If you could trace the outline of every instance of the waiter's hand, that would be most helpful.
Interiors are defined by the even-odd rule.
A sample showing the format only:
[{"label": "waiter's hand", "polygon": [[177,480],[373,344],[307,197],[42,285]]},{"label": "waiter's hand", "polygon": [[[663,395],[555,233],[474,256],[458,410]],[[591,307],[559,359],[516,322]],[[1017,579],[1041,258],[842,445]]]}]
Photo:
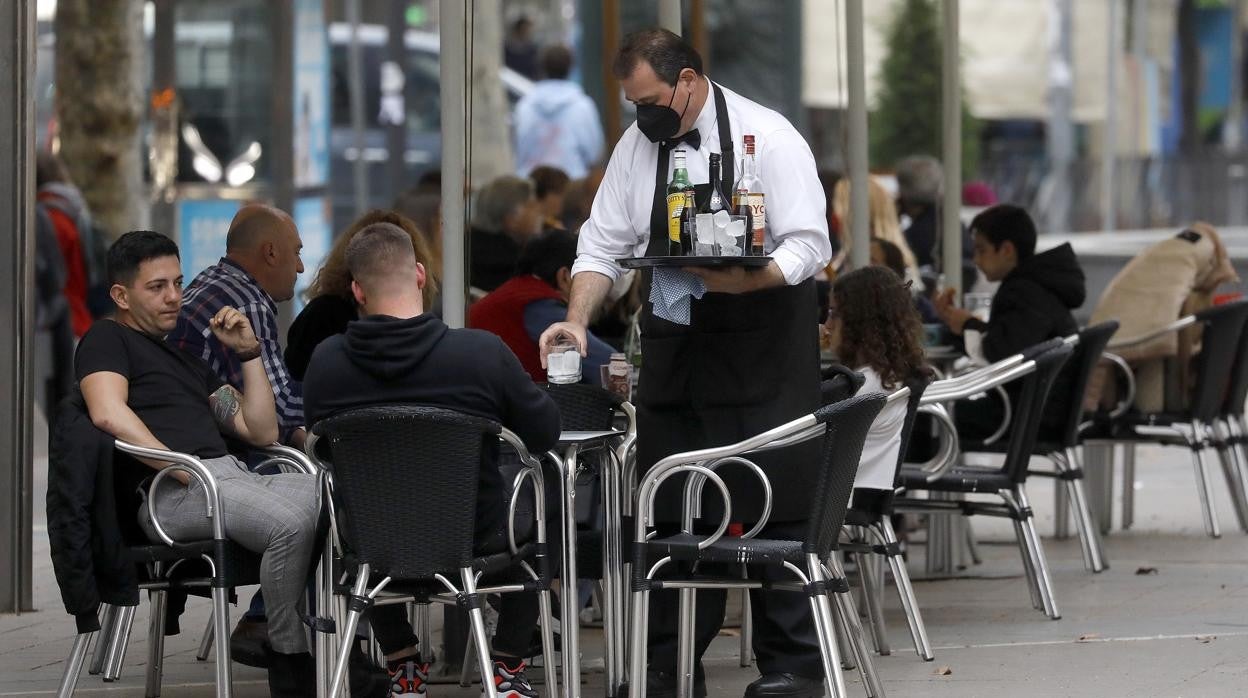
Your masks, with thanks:
[{"label": "waiter's hand", "polygon": [[539,339],[539,354],[542,367],[547,369],[547,357],[554,345],[562,341],[570,341],[576,345],[582,357],[587,356],[587,330],[585,326],[574,322],[558,322],[550,326],[544,331]]},{"label": "waiter's hand", "polygon": [[778,266],[773,260],[765,269],[748,269],[744,267],[731,267],[720,269],[701,267],[687,267],[683,270],[702,278],[709,292],[726,293],[747,293],[767,288],[782,286],[787,282]]}]

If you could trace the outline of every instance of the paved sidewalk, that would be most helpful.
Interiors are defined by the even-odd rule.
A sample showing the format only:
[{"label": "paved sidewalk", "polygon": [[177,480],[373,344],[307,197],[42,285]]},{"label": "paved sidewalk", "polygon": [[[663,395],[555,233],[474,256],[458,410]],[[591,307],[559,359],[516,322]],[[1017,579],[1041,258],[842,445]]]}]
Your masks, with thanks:
[{"label": "paved sidewalk", "polygon": [[[1099,576],[1084,572],[1077,540],[1045,540],[1063,619],[1053,622],[1032,609],[1008,522],[975,521],[985,562],[967,571],[967,578],[916,582],[916,590],[937,655],[936,662],[923,663],[913,652],[904,620],[891,588],[885,598],[893,655],[875,658],[889,696],[1243,696],[1248,677],[1248,536],[1237,530],[1221,476],[1216,479],[1224,538],[1215,541],[1204,537],[1188,454],[1182,451],[1147,448],[1137,460],[1136,528],[1116,532],[1105,541],[1112,568]],[[73,623],[63,610],[52,573],[42,509],[44,465],[39,462],[35,544],[36,613],[0,617],[0,696],[54,695],[73,634]],[[183,621],[184,634],[166,640],[165,696],[212,696],[213,665],[193,659],[207,615],[208,602],[193,599]],[[147,603],[139,608],[121,682],[107,684],[84,673],[77,690],[81,695],[142,696],[146,654]],[[738,696],[757,673],[736,663],[738,639],[730,628],[713,646],[707,657],[710,696]],[[586,629],[584,696],[601,695],[600,633]],[[1052,534],[1052,482],[1036,479],[1030,490],[1044,535]],[[235,665],[236,696],[265,696],[268,690],[261,671]],[[477,689],[435,685],[431,695],[461,698],[480,695]],[[922,545],[914,545],[910,567],[917,577],[922,571]],[[856,673],[850,671],[850,695],[863,695]]]}]

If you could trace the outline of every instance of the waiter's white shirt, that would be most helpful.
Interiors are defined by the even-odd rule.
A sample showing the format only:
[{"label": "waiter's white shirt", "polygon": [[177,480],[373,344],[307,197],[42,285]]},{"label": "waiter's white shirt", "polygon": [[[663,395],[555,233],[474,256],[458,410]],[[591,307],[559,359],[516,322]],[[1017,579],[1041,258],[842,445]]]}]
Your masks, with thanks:
[{"label": "waiter's white shirt", "polygon": [[[853,487],[886,490],[893,490],[901,443],[900,436],[907,413],[907,401],[900,400],[884,407],[872,423],[865,440],[859,465]],[[859,395],[877,392],[889,393],[894,391],[885,389],[877,372],[867,366],[854,369],[864,375],[865,380],[858,392]]]},{"label": "waiter's white shirt", "polygon": [[[757,171],[765,193],[766,219],[765,253],[773,258],[789,285],[799,284],[826,266],[831,257],[825,198],[810,148],[795,128],[780,114],[721,87],[729,114],[734,156],[739,162],[744,154],[743,134],[754,134]],[[589,217],[579,231],[578,255],[571,274],[595,271],[615,280],[623,273],[615,259],[645,256],[649,239],[659,145],[648,140],[634,123],[628,127],[613,151]],[[694,125],[701,135],[701,147],[695,152],[687,142],[678,146],[686,150],[686,164],[690,180],[695,184],[709,182],[709,154],[722,152],[717,121],[717,109],[710,81],[706,77],[708,90],[706,101]],[[675,160],[672,156],[665,182],[670,181]],[[740,162],[734,164],[734,181],[741,176]]]}]

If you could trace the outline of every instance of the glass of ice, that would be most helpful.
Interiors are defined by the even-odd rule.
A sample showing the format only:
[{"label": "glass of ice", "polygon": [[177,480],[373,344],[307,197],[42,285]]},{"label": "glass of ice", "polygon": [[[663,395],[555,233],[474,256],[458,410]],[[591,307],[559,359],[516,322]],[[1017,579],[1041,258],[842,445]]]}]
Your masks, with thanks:
[{"label": "glass of ice", "polygon": [[577,344],[570,342],[561,342],[552,347],[547,357],[547,379],[549,383],[558,384],[578,383],[581,379],[581,357]]},{"label": "glass of ice", "polygon": [[729,215],[723,226],[716,226],[715,230],[716,240],[719,250],[719,254],[725,256],[741,256],[745,245],[746,237],[746,227],[748,223],[747,217],[743,215]]}]

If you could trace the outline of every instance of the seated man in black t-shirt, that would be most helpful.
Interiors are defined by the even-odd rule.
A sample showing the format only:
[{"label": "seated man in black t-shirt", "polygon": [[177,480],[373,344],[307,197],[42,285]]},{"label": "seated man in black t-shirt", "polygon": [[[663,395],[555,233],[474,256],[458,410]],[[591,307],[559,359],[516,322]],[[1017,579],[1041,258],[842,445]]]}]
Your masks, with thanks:
[{"label": "seated man in black t-shirt", "polygon": [[[210,321],[212,334],[242,362],[243,392],[223,383],[203,360],[165,344],[165,336],[176,324],[181,303],[182,277],[177,246],[168,237],[147,230],[125,234],[109,250],[107,262],[111,296],[117,308],[114,321],[98,321],[81,340],[76,354],[76,372],[91,419],[97,427],[119,439],[142,446],[188,453],[200,459],[217,480],[226,535],[239,545],[262,555],[261,586],[267,601],[272,652],[269,675],[270,693],[275,696],[315,696],[315,676],[299,614],[308,575],[318,514],[316,478],[304,474],[255,475],[228,453],[221,432],[255,446],[273,444],[279,435],[273,395],[260,357],[260,346],[245,316],[231,307],[222,308]],[[199,484],[178,471],[153,492],[162,526],[173,539],[205,539],[213,534]],[[157,541],[145,506],[138,513],[140,527]],[[155,471],[168,466],[166,462],[144,460]],[[118,473],[120,480],[142,477],[141,473]]]},{"label": "seated man in black t-shirt", "polygon": [[[532,453],[541,453],[556,445],[560,431],[559,411],[551,398],[535,384],[500,338],[482,330],[452,329],[424,309],[421,291],[427,276],[407,233],[391,223],[375,223],[360,231],[347,246],[346,257],[361,318],[349,324],[346,333],[326,339],[314,351],[304,379],[304,408],[309,427],[338,412],[364,406],[408,404],[444,407],[492,420],[517,433]],[[501,698],[525,698],[535,695],[525,676],[523,661],[537,620],[538,606],[534,593],[504,594],[492,649],[495,685]],[[372,608],[369,621],[387,661],[392,680],[392,695],[425,695],[428,667],[417,651],[417,642],[401,605]],[[507,550],[505,487],[496,460],[480,465],[475,546],[481,554]],[[412,473],[410,487],[420,487],[422,473]]]}]

